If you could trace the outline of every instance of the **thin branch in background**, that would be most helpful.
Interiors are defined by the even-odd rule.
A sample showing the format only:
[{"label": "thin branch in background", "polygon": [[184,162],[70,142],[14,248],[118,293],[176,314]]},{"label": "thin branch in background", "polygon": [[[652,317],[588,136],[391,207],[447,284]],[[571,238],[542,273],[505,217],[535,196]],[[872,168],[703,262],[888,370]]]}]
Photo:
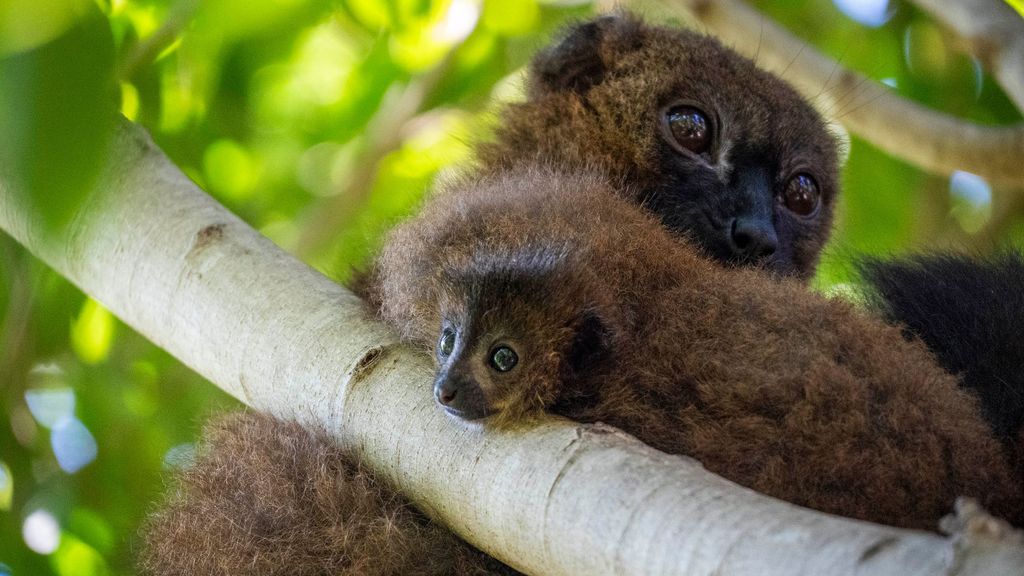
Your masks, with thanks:
[{"label": "thin branch in background", "polygon": [[1024,18],[1019,15],[1006,3],[1000,0],[912,0],[910,1],[964,40],[969,51],[981,60],[1019,110],[1024,111]]},{"label": "thin branch in background", "polygon": [[167,48],[173,44],[198,10],[200,4],[199,0],[179,0],[170,9],[166,18],[160,27],[146,38],[139,40],[137,44],[125,53],[118,64],[118,77],[122,80],[127,80],[131,78],[142,68],[151,63]]},{"label": "thin branch in background", "polygon": [[306,210],[305,223],[293,249],[295,254],[304,259],[325,248],[361,209],[374,187],[381,161],[388,155],[401,147],[408,124],[424,111],[424,105],[450,67],[457,45],[443,61],[427,73],[412,79],[395,97],[386,99],[369,123],[364,133],[365,144],[358,154],[353,164],[354,170],[339,190],[329,198],[316,202]]},{"label": "thin branch in background", "polygon": [[[804,95],[813,96],[830,77],[838,77],[837,81],[822,92],[827,106],[834,106],[840,96],[862,84],[871,87],[869,99],[845,104],[842,121],[851,132],[871,142],[883,151],[932,173],[947,176],[960,169],[980,175],[994,184],[1017,189],[1024,188],[1024,123],[1001,127],[985,126],[944,114],[908,100],[862,75],[840,67],[835,61],[814,50],[762,14],[737,0],[662,0],[670,5],[687,11],[728,43],[732,43],[745,53],[753,54],[756,44],[761,44],[760,59],[766,70],[787,70],[787,79]],[[757,40],[760,28],[764,30],[764,41]],[[1019,73],[1024,77],[1024,66],[1018,62]],[[1012,79],[1012,74],[1004,71],[1003,76]],[[1024,33],[1018,40],[1024,42]]]}]

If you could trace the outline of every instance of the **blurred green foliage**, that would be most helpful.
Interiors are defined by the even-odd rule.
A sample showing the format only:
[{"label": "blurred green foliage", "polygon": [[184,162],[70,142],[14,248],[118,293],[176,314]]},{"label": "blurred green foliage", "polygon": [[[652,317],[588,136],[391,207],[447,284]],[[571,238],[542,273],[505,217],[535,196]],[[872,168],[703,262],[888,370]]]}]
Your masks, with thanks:
[{"label": "blurred green foliage", "polygon": [[[20,189],[53,227],[63,226],[93,179],[109,138],[113,109],[146,126],[169,156],[197,183],[265,234],[338,280],[368,260],[388,227],[413,210],[440,171],[470,160],[472,141],[485,137],[497,102],[519,97],[521,67],[564,21],[589,15],[597,8],[588,1],[525,0],[107,0],[5,0],[0,5],[0,161],[14,167]],[[239,405],[132,331],[0,233],[0,552],[0,574],[129,574],[139,522],[162,489],[161,471],[187,461],[201,422],[209,413]],[[845,193],[837,233],[816,285],[827,290],[847,280],[849,256],[862,251],[881,253],[952,243],[982,249],[996,239],[1024,239],[1021,206],[993,204],[975,182],[965,188],[912,169],[854,138],[845,175]],[[958,52],[934,24],[904,4],[890,4],[885,23],[872,28],[842,15],[829,0],[764,1],[757,6],[824,52],[930,106],[985,123],[1009,123],[1021,117],[975,61]],[[664,7],[635,3],[654,18],[665,14]]]}]

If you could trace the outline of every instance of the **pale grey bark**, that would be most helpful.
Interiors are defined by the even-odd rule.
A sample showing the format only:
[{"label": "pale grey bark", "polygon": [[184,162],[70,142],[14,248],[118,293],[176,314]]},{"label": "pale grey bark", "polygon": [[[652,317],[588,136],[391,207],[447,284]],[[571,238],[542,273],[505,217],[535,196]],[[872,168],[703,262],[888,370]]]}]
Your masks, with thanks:
[{"label": "pale grey bark", "polygon": [[965,527],[955,539],[889,528],[816,513],[765,497],[709,474],[691,459],[660,453],[615,430],[552,419],[526,429],[497,433],[450,419],[434,406],[430,392],[431,366],[427,358],[399,345],[389,331],[369,319],[355,296],[288,255],[211,199],[170,163],[138,127],[122,124],[104,174],[65,235],[48,236],[12,184],[9,171],[0,166],[0,226],[130,325],[219,386],[254,407],[325,429],[340,441],[357,449],[371,466],[391,480],[428,513],[496,557],[532,574],[814,574],[1024,574],[1024,547],[1013,533],[975,512],[961,516]]}]

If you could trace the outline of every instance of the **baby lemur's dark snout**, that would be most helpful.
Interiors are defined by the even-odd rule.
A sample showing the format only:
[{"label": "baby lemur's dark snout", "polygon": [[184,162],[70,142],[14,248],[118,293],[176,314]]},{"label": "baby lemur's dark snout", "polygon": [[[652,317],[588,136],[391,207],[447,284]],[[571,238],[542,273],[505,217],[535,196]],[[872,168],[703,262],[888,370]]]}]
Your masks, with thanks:
[{"label": "baby lemur's dark snout", "polygon": [[448,413],[467,420],[474,420],[482,418],[489,414],[489,409],[486,398],[480,386],[473,376],[455,368],[448,370],[441,370],[434,382],[434,398]]}]

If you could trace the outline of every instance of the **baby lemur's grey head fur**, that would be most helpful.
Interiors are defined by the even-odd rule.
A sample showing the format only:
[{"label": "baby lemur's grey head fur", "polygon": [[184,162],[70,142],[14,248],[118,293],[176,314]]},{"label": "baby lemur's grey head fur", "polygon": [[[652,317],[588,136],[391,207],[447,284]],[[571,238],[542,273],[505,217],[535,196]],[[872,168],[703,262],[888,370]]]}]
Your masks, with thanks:
[{"label": "baby lemur's grey head fur", "polygon": [[815,110],[786,83],[707,36],[690,31],[646,25],[631,15],[604,16],[569,28],[562,40],[537,56],[530,68],[528,101],[508,106],[496,131],[496,141],[481,148],[480,158],[485,168],[537,162],[597,168],[639,190],[634,200],[657,214],[668,228],[691,237],[711,257],[729,263],[758,265],[782,274],[806,278],[812,275],[821,249],[828,237],[839,184],[837,142]]}]

